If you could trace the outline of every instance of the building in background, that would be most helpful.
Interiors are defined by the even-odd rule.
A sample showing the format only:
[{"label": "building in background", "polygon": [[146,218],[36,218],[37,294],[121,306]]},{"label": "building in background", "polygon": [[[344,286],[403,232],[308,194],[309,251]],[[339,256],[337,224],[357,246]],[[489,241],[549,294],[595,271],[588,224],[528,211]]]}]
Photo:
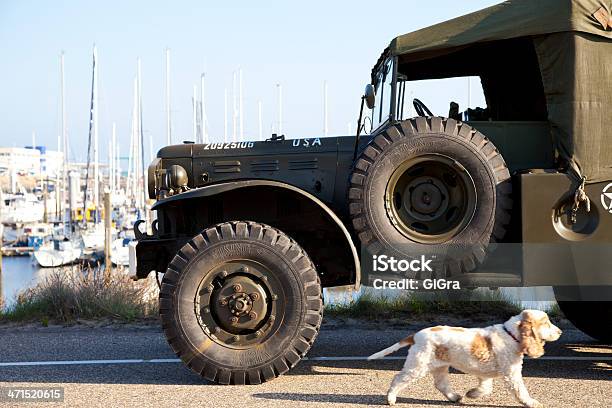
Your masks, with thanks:
[{"label": "building in background", "polygon": [[24,148],[14,147],[0,147],[0,174],[9,174],[14,172],[19,175],[26,175],[39,176],[42,174],[51,177],[55,176],[62,167],[63,163],[63,153],[55,151],[48,151],[45,146],[38,146],[34,149],[28,146]]}]

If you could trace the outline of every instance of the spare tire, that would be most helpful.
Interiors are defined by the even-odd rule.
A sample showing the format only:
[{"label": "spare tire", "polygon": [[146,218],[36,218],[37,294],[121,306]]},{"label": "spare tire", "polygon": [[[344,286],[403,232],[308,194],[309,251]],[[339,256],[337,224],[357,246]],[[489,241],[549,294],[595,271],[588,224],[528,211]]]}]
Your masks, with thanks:
[{"label": "spare tire", "polygon": [[349,198],[349,210],[353,225],[362,245],[371,254],[383,253],[405,257],[434,254],[436,268],[434,275],[447,277],[473,271],[483,261],[493,242],[500,240],[505,234],[512,205],[510,175],[504,159],[492,142],[479,132],[468,125],[451,119],[436,117],[418,117],[388,127],[375,136],[357,159],[350,179]]}]

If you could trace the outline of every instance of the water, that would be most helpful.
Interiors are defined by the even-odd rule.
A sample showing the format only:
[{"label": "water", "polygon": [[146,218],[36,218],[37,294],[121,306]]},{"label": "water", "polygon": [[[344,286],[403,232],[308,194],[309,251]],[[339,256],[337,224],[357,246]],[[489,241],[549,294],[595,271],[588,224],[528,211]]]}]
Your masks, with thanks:
[{"label": "water", "polygon": [[0,295],[4,302],[5,307],[12,305],[15,301],[16,297],[19,292],[36,284],[36,283],[54,269],[43,269],[37,266],[33,257],[28,256],[10,257],[4,256],[2,259],[2,273],[0,277]]}]

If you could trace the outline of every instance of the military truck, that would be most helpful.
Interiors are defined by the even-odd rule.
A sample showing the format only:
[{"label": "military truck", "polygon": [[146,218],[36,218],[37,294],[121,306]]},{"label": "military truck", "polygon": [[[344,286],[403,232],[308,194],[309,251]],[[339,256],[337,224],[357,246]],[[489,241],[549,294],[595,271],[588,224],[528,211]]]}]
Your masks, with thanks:
[{"label": "military truck", "polygon": [[[148,170],[148,188],[156,218],[146,234],[136,223],[137,243],[131,247],[130,269],[136,279],[146,278],[153,270],[162,275],[159,303],[162,326],[170,345],[186,365],[206,379],[223,384],[257,384],[277,377],[296,365],[314,343],[323,317],[322,287],[371,285],[372,277],[364,273],[371,254],[387,253],[407,257],[419,254],[437,259],[433,272],[407,272],[405,276],[421,279],[432,277],[457,280],[465,287],[498,287],[553,286],[565,315],[587,333],[602,340],[611,340],[611,267],[607,260],[612,238],[612,128],[610,124],[612,93],[612,28],[610,0],[514,0],[395,38],[377,60],[362,100],[357,136],[289,139],[276,135],[265,141],[194,144],[190,142],[162,148]],[[452,102],[448,113],[436,117],[421,100],[406,100],[412,80],[480,76],[488,106],[463,112]],[[412,102],[419,117],[404,118],[405,105]]]}]

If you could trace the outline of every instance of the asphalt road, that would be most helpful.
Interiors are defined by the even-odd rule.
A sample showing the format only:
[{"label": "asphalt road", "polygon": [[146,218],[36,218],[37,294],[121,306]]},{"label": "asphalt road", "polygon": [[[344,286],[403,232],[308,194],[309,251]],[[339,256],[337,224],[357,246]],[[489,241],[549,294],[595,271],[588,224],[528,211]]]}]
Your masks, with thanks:
[{"label": "asphalt road", "polygon": [[[402,360],[369,361],[357,360],[325,361],[316,358],[367,356],[391,344],[415,328],[363,328],[357,325],[326,324],[308,357],[315,358],[302,362],[287,374],[271,382],[255,386],[219,386],[206,383],[181,364],[172,361],[136,362],[131,360],[175,359],[160,330],[155,327],[61,328],[0,328],[0,387],[15,386],[60,386],[65,388],[65,406],[88,407],[150,407],[295,407],[377,406],[385,403],[385,392],[395,372],[401,368]],[[566,329],[560,341],[547,346],[547,359],[525,361],[523,372],[527,386],[533,396],[549,407],[609,407],[612,400],[612,346],[598,344],[576,330]],[[434,388],[431,378],[427,377],[405,390],[398,400],[399,406],[419,407],[458,406],[447,402]],[[514,407],[519,406],[497,380],[493,395],[477,400],[466,401],[461,405],[479,407]],[[58,365],[2,366],[4,362],[51,362],[68,360],[128,360],[121,363]],[[476,383],[473,377],[453,372],[451,381],[457,391],[464,393]],[[62,405],[55,403],[26,403],[26,407]],[[405,355],[405,349],[395,356]]]}]

